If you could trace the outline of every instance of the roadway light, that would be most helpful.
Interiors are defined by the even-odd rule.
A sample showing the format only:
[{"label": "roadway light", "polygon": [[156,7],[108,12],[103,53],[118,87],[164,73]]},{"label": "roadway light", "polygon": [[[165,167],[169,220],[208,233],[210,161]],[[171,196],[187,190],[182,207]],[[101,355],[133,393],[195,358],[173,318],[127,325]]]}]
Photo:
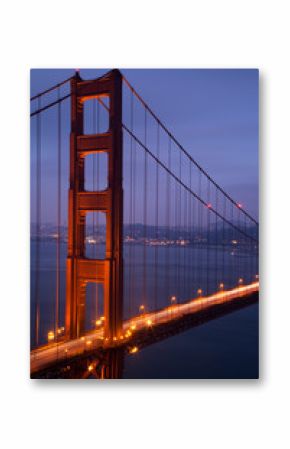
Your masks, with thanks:
[{"label": "roadway light", "polygon": [[243,285],[243,278],[239,278],[238,282],[240,286],[242,283]]},{"label": "roadway light", "polygon": [[49,341],[53,341],[55,339],[55,335],[53,331],[49,331],[47,335],[47,340]]},{"label": "roadway light", "polygon": [[202,294],[202,290],[200,287],[197,291],[198,295],[201,296]]},{"label": "roadway light", "polygon": [[145,311],[145,307],[142,303],[142,305],[140,305],[139,310],[140,313],[143,313]]},{"label": "roadway light", "polygon": [[224,285],[225,284],[221,283],[219,285],[220,290],[223,290],[224,289]]},{"label": "roadway light", "polygon": [[176,303],[176,298],[177,300],[176,296],[172,296],[171,299],[170,298],[172,304],[175,303]]}]

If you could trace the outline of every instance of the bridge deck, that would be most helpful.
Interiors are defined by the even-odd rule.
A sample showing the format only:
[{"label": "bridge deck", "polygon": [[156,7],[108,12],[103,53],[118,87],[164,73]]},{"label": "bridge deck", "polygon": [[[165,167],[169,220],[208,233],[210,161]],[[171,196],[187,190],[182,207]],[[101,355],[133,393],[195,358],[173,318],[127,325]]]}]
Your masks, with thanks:
[{"label": "bridge deck", "polygon": [[191,315],[201,311],[205,311],[217,305],[222,304],[231,303],[244,297],[245,298],[259,290],[259,281],[251,284],[235,288],[231,290],[221,291],[207,297],[199,297],[182,304],[175,304],[161,310],[140,315],[124,322],[123,329],[123,334],[120,338],[110,342],[104,341],[102,329],[94,331],[89,334],[78,339],[53,343],[31,351],[31,373],[39,371],[49,366],[62,361],[97,350],[105,346],[119,346],[130,343],[130,340],[133,340],[135,332],[151,328],[166,323],[179,319],[187,315]]}]

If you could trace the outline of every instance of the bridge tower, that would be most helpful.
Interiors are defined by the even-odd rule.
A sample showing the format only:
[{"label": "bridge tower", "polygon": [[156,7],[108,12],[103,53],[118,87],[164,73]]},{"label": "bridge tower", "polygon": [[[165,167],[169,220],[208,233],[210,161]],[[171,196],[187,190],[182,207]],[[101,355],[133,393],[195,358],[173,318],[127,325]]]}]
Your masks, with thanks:
[{"label": "bridge tower", "polygon": [[[71,81],[71,125],[70,148],[70,176],[68,222],[68,252],[66,270],[66,307],[65,316],[66,336],[71,339],[80,337],[84,331],[85,324],[86,292],[86,286],[88,282],[102,283],[104,290],[104,335],[106,339],[111,339],[120,335],[122,328],[123,290],[123,262],[122,255],[123,201],[122,176],[122,79],[119,70],[113,70],[104,76],[95,80],[86,81],[81,79],[78,73]],[[89,259],[85,257],[85,236],[86,216],[87,212],[101,212],[105,212],[106,220],[106,250],[104,259]],[[106,190],[97,192],[85,191],[84,186],[84,159],[91,153],[106,152],[108,156],[108,177]],[[107,132],[91,135],[84,134],[84,102],[91,99],[109,97],[109,128]]]}]

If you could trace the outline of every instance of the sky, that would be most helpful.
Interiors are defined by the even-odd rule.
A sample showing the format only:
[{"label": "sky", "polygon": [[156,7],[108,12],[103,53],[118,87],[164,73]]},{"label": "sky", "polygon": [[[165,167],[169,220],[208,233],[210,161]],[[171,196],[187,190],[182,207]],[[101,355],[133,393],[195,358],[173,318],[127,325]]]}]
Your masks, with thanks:
[{"label": "sky", "polygon": [[[192,156],[213,178],[225,190],[251,214],[258,219],[258,172],[259,100],[259,71],[254,69],[120,69],[124,75],[182,145]],[[31,96],[32,96],[74,74],[74,69],[32,69],[31,74]],[[93,79],[105,73],[108,69],[80,69],[80,76],[84,79]],[[47,169],[51,168],[51,175],[47,182],[47,205],[52,191],[54,157],[47,156]],[[32,149],[31,153],[32,181],[33,187],[33,167],[35,163],[35,122],[31,127],[31,135]],[[47,114],[49,124],[48,129],[43,131],[47,139],[53,139],[50,129],[54,124],[52,112]],[[68,174],[65,167],[68,161],[65,157],[63,164],[63,177],[66,178]],[[63,126],[68,133],[69,121],[63,118]],[[62,107],[64,114],[66,106]]]}]

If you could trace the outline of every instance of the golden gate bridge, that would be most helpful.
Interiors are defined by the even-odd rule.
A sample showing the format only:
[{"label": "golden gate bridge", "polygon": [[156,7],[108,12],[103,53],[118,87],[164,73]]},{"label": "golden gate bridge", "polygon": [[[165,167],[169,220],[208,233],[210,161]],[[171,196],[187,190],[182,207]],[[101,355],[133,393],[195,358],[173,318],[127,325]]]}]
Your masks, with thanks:
[{"label": "golden gate bridge", "polygon": [[[234,308],[256,301],[259,287],[258,270],[258,222],[213,179],[181,144],[119,70],[113,70],[94,80],[83,80],[78,73],[31,98],[31,373],[36,373],[77,357],[88,356],[97,350],[126,348],[133,355],[144,344],[184,328],[185,323],[197,324]],[[96,366],[90,363],[87,371],[95,370]]]}]

